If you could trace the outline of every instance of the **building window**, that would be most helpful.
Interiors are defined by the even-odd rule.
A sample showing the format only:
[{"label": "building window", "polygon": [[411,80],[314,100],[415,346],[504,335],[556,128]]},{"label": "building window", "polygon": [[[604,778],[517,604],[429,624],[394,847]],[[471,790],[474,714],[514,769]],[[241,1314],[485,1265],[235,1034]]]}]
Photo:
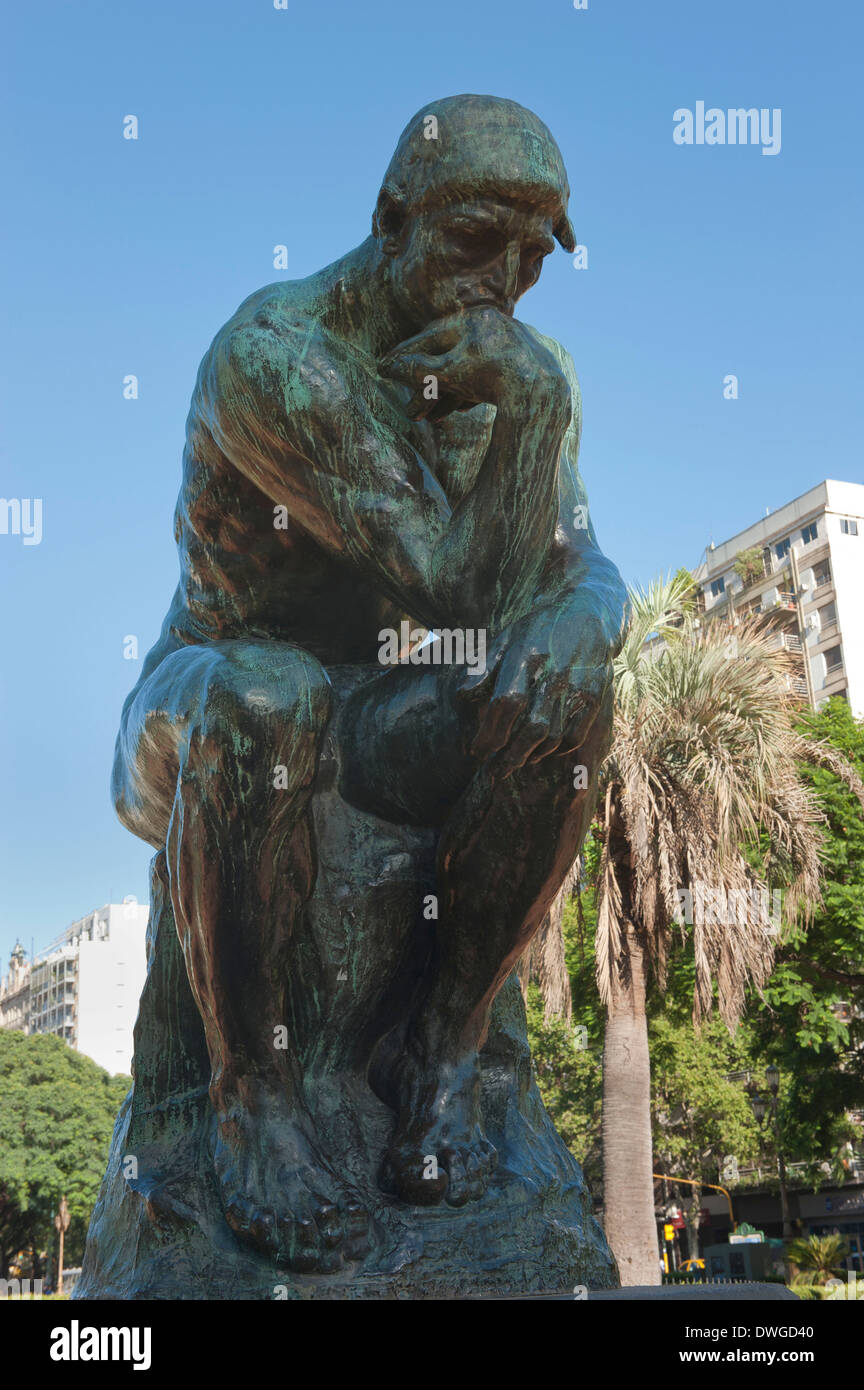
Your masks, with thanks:
[{"label": "building window", "polygon": [[813,572],[814,580],[814,584],[817,588],[825,585],[831,582],[831,572],[829,563],[826,561],[821,561],[818,565],[814,566]]},{"label": "building window", "polygon": [[789,553],[791,546],[790,538],[786,538],[775,545],[775,554],[778,561],[782,561]]},{"label": "building window", "polygon": [[818,535],[818,524],[814,522],[802,528],[801,535],[802,541],[805,545],[811,543],[817,539]]},{"label": "building window", "polygon": [[826,668],[826,673],[831,673],[838,670],[842,667],[842,654],[840,644],[828,650],[824,653]]},{"label": "building window", "polygon": [[837,620],[836,602],[832,600],[818,609],[817,612],[819,617],[821,630],[824,630],[835,625]]},{"label": "building window", "polygon": [[721,577],[711,581],[711,592],[712,596],[717,597],[725,591],[725,577]]},{"label": "building window", "polygon": [[858,525],[857,521],[849,518],[841,518],[840,523],[841,533],[854,536],[858,536]]}]

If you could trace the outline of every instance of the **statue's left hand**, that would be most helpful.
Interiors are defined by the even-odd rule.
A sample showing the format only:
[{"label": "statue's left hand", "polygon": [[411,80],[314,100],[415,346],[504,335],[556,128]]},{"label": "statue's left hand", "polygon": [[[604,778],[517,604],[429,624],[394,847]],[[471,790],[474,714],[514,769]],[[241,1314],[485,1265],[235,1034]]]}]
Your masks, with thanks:
[{"label": "statue's left hand", "polygon": [[482,696],[480,723],[470,751],[480,760],[494,759],[495,775],[505,778],[518,768],[554,753],[564,754],[581,746],[610,691],[612,679],[611,652],[608,635],[599,616],[576,598],[546,603],[508,627],[489,645],[486,674],[480,679],[473,678],[463,688],[468,698]]}]

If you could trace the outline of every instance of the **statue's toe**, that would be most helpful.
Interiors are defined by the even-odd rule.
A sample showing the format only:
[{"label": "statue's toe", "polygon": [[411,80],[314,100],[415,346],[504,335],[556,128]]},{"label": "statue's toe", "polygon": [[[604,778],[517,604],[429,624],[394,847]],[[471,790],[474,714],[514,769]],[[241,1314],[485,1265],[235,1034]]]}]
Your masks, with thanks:
[{"label": "statue's toe", "polygon": [[418,1150],[404,1151],[394,1148],[385,1158],[379,1174],[379,1185],[383,1190],[413,1205],[436,1205],[443,1199],[447,1191],[448,1179],[446,1171],[439,1166],[435,1155],[425,1154]]}]

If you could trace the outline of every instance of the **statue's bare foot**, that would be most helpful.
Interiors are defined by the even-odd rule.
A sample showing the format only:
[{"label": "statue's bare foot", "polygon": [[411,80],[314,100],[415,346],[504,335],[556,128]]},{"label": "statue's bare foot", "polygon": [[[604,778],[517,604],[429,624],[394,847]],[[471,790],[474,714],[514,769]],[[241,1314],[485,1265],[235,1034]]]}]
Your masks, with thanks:
[{"label": "statue's bare foot", "polygon": [[311,1123],[292,1114],[283,1094],[257,1095],[253,1112],[237,1098],[218,1102],[214,1165],[228,1224],[240,1240],[253,1245],[297,1273],[327,1273],[339,1269],[344,1261],[360,1260],[370,1249],[368,1214],[353,1193],[340,1184],[315,1153]]},{"label": "statue's bare foot", "polygon": [[433,1205],[445,1198],[448,1204],[457,1207],[482,1197],[498,1156],[482,1130],[479,1107],[480,1077],[476,1055],[454,1064],[437,1065],[432,1073],[418,1062],[409,1045],[393,1064],[386,1089],[395,1096],[398,1119],[394,1136],[378,1178],[381,1188],[412,1204]]}]

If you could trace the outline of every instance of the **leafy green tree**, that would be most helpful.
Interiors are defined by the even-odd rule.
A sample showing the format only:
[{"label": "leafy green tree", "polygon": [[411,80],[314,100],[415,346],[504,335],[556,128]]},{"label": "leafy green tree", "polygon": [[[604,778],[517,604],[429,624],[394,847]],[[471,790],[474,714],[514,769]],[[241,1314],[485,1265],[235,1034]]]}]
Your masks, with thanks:
[{"label": "leafy green tree", "polygon": [[602,1074],[602,1043],[594,1039],[586,1041],[582,1023],[570,1023],[559,1017],[544,1019],[544,1002],[538,985],[530,984],[526,1002],[535,1076],[546,1107],[564,1141],[582,1166],[593,1191],[602,1177],[601,1130]]},{"label": "leafy green tree", "polygon": [[[586,839],[579,873],[574,880],[576,892],[560,905],[560,919],[554,911],[550,925],[553,929],[557,919],[562,937],[562,958],[568,982],[566,1011],[562,1007],[557,1015],[549,1009],[549,998],[541,983],[530,983],[526,993],[528,1027],[535,1075],[543,1100],[560,1134],[582,1166],[592,1191],[599,1192],[602,1182],[601,1124],[602,1120],[602,1067],[604,1015],[595,984],[594,935],[596,920],[593,885],[600,849],[593,834]],[[560,999],[563,993],[558,987],[554,996]]]},{"label": "leafy green tree", "polygon": [[734,571],[746,586],[762,578],[765,572],[761,547],[752,547],[738,552],[733,563]]},{"label": "leafy green tree", "polygon": [[680,600],[682,611],[689,613],[695,608],[700,589],[695,580],[691,571],[684,567],[679,567],[672,578],[674,584],[681,586],[681,596]]},{"label": "leafy green tree", "polygon": [[657,1171],[687,1180],[682,1192],[682,1204],[687,1212],[688,1256],[699,1256],[698,1232],[703,1183],[718,1184],[724,1158],[730,1154],[739,1162],[757,1158],[760,1150],[760,1135],[744,1086],[729,1077],[748,1066],[748,1031],[741,1025],[733,1035],[716,1015],[694,1031],[687,1001],[668,998],[649,1014],[649,1050],[651,1059],[653,1148]]},{"label": "leafy green tree", "polygon": [[130,1077],[110,1076],[93,1061],[53,1036],[0,1031],[0,1277],[7,1277],[9,1262],[21,1248],[33,1251],[33,1277],[43,1276],[40,1252],[51,1248],[54,1237],[53,1217],[62,1195],[66,1196],[71,1218],[65,1241],[65,1258],[68,1265],[80,1262],[90,1216],[102,1178],[115,1117],[130,1084]]},{"label": "leafy green tree", "polygon": [[[750,1012],[755,1026],[755,1065],[777,1064],[785,1078],[780,1110],[782,1140],[786,1154],[812,1164],[812,1181],[841,1177],[848,1144],[862,1147],[862,1130],[846,1118],[848,1111],[864,1108],[864,811],[845,781],[828,768],[805,765],[800,773],[810,784],[825,815],[821,896],[805,931],[799,921],[785,931],[773,973]],[[854,719],[846,701],[835,697],[819,713],[802,715],[799,731],[807,738],[836,748],[864,777],[864,721]],[[830,1163],[830,1175],[819,1169],[819,1164]]]}]

